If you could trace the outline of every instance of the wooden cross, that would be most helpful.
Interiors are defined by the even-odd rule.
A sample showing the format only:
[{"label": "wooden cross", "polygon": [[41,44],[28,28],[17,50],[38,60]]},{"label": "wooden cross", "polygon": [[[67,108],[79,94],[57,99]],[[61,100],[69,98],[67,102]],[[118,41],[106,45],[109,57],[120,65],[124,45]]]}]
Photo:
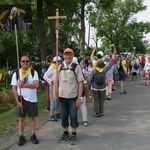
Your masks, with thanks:
[{"label": "wooden cross", "polygon": [[59,16],[59,11],[60,10],[56,9],[56,16],[48,16],[48,19],[55,19],[56,21],[56,35],[60,34],[59,33],[59,19],[66,19],[68,17],[66,16]]},{"label": "wooden cross", "polygon": [[[56,35],[56,64],[58,67],[58,41],[59,27],[59,19],[65,19],[68,17],[66,16],[59,16],[59,11],[60,10],[56,9],[56,16],[48,16],[48,19],[55,19],[56,20],[56,24],[55,28],[56,32],[55,31]],[[56,75],[56,87],[55,85],[56,90],[55,88],[57,95],[58,93],[58,68],[57,66]]]},{"label": "wooden cross", "polygon": [[[56,32],[56,57],[58,58],[58,41],[59,27],[59,19],[65,19],[68,17],[64,16],[59,16],[59,11],[60,10],[56,9],[56,16],[48,16],[48,19],[55,19],[56,21],[56,28],[55,26]],[[59,59],[57,59],[57,60],[58,60]],[[57,62],[57,61],[56,60],[56,62]]]}]

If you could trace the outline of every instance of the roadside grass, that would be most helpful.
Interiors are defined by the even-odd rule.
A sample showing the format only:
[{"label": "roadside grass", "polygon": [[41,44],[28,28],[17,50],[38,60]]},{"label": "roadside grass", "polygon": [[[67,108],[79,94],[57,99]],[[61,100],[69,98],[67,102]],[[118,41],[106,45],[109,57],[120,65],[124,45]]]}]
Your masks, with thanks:
[{"label": "roadside grass", "polygon": [[[16,107],[17,106],[13,107],[6,111],[2,113],[0,113],[0,135],[7,133],[7,132],[10,128],[14,126],[14,127],[18,125],[18,117],[16,115]],[[38,92],[38,102],[39,114],[41,114],[45,113],[45,108],[44,110],[46,103],[46,90],[41,88],[40,88]]]}]

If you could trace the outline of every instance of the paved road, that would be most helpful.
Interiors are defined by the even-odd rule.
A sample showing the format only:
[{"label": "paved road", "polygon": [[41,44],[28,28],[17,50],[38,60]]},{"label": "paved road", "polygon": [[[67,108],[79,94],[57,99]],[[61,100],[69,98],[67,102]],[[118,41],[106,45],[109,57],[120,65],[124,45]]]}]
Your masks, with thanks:
[{"label": "paved road", "polygon": [[24,146],[20,147],[16,143],[7,150],[50,150],[48,149],[57,150],[150,150],[150,86],[145,86],[141,79],[134,82],[129,78],[127,81],[125,89],[127,89],[128,94],[124,95],[119,95],[119,88],[113,93],[112,100],[105,102],[105,116],[101,118],[97,118],[93,117],[93,110],[90,109],[91,103],[87,103],[89,123],[89,127],[83,127],[82,122],[81,112],[79,109],[79,121],[81,125],[78,129],[78,144],[73,146],[67,142],[60,144],[57,143],[57,139],[62,135],[62,129],[60,125],[60,121],[56,123],[52,122],[48,122],[36,131],[38,139],[41,142],[37,145],[33,145],[30,141],[28,135],[26,138],[27,142]]}]

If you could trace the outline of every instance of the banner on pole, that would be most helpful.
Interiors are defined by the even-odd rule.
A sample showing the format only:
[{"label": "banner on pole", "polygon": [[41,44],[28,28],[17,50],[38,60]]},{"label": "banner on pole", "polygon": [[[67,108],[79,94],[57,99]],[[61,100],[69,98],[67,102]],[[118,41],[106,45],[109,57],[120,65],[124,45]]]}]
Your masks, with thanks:
[{"label": "banner on pole", "polygon": [[14,27],[15,23],[17,27],[17,30],[26,30],[31,29],[33,28],[32,21],[31,5],[0,5],[0,31],[11,31],[15,29]]}]

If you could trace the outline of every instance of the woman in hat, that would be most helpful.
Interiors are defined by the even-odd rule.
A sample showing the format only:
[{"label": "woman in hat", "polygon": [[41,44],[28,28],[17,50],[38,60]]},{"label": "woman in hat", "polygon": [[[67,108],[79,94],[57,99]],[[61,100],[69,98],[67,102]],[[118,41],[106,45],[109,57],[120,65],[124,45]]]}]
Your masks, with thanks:
[{"label": "woman in hat", "polygon": [[[105,65],[104,61],[101,60],[97,62],[96,68],[92,70],[90,79],[91,85],[91,89],[93,90],[94,98],[94,107],[95,115],[93,116],[100,118],[98,117],[102,117],[104,114],[104,103],[106,96],[106,74],[109,69],[110,69],[114,62],[114,60],[115,54],[112,54],[112,58],[109,65],[105,66]],[[97,81],[98,79],[96,76],[97,76],[97,72],[99,72],[99,77],[101,76],[101,79],[99,78],[99,80],[102,80],[103,81]],[[104,79],[103,77],[104,75]]]},{"label": "woman in hat", "polygon": [[[50,65],[50,66],[46,72],[45,73],[43,77],[43,78],[49,85],[50,101],[50,109],[49,120],[53,122],[59,121],[58,120],[58,118],[61,118],[59,110],[59,105],[54,102],[53,93],[53,87],[54,87],[52,78],[54,75],[56,71],[57,65],[56,66],[57,57],[54,57],[51,64]],[[58,65],[60,64],[62,60],[61,59],[58,55]]]}]

